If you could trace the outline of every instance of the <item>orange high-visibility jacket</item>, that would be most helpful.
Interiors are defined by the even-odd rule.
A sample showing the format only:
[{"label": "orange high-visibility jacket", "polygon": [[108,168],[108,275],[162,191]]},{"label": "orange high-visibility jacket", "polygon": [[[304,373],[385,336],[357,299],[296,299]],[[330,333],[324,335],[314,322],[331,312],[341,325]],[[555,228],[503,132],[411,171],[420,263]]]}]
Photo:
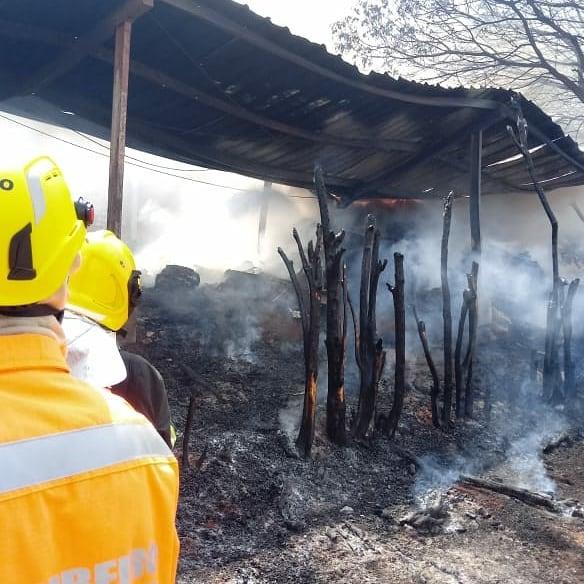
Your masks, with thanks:
[{"label": "orange high-visibility jacket", "polygon": [[178,541],[174,522],[178,495],[178,470],[175,458],[153,427],[123,400],[105,390],[98,390],[70,376],[59,344],[50,337],[36,334],[0,336],[0,584],[169,584],[175,581]]}]

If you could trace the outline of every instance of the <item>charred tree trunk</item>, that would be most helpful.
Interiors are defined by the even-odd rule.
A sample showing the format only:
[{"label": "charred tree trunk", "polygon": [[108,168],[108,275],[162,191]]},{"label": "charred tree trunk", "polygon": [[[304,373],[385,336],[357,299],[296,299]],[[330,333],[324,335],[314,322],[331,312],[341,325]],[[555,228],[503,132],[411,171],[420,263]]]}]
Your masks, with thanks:
[{"label": "charred tree trunk", "polygon": [[551,401],[559,401],[561,392],[559,385],[559,365],[558,344],[557,340],[560,326],[559,288],[560,284],[558,250],[558,222],[550,206],[544,191],[536,178],[535,166],[529,150],[527,138],[528,126],[519,105],[515,102],[514,106],[517,112],[517,132],[510,126],[506,127],[518,150],[524,158],[530,177],[551,227],[551,242],[553,279],[551,295],[547,313],[547,322],[543,371],[543,393],[545,397],[549,397]]},{"label": "charred tree trunk", "polygon": [[357,438],[367,438],[373,426],[378,386],[385,362],[385,356],[381,339],[377,339],[376,320],[376,312],[377,292],[380,275],[387,265],[387,261],[379,261],[379,248],[380,234],[375,225],[375,219],[369,214],[366,230],[361,274],[358,349],[359,355],[358,362],[360,372],[360,384],[359,403],[354,433]]},{"label": "charred tree trunk", "polygon": [[402,412],[405,392],[405,366],[406,362],[405,353],[405,283],[403,262],[405,257],[400,253],[394,253],[395,277],[395,285],[386,284],[393,297],[395,325],[395,371],[394,394],[393,405],[386,423],[385,432],[388,436],[393,437],[397,429],[400,417]]},{"label": "charred tree trunk", "polygon": [[299,433],[296,443],[297,447],[305,457],[309,458],[314,438],[317,400],[318,356],[320,325],[320,305],[321,289],[319,285],[321,281],[321,268],[322,229],[318,226],[316,244],[308,243],[308,257],[307,257],[296,229],[293,230],[293,236],[296,242],[301,260],[307,284],[305,288],[301,286],[291,261],[282,249],[278,248],[279,253],[285,263],[297,295],[302,320],[305,370],[305,386],[303,410]]},{"label": "charred tree trunk", "polygon": [[346,441],[346,428],[345,424],[346,412],[344,378],[345,345],[343,338],[345,308],[344,304],[342,259],[345,249],[341,246],[345,236],[344,230],[336,233],[332,230],[328,208],[326,188],[321,167],[316,164],[315,171],[315,186],[320,210],[323,233],[327,298],[326,319],[326,343],[328,363],[328,382],[326,427],[329,438],[338,445],[344,445]]},{"label": "charred tree trunk", "polygon": [[564,398],[567,400],[573,400],[575,397],[575,377],[574,364],[571,352],[572,328],[572,308],[573,300],[578,288],[580,280],[576,279],[570,283],[565,301],[562,310],[563,331],[564,341]]},{"label": "charred tree trunk", "polygon": [[425,358],[427,362],[432,378],[431,401],[431,409],[433,425],[438,428],[440,427],[440,421],[438,405],[438,400],[440,388],[440,382],[436,366],[430,352],[426,329],[424,321],[420,320],[415,306],[413,306],[413,311],[417,326],[418,333],[422,346]]},{"label": "charred tree trunk", "polygon": [[459,320],[456,344],[454,357],[455,371],[455,414],[458,419],[463,416],[463,378],[462,355],[462,348],[464,335],[464,331],[470,302],[470,290],[466,289],[463,293],[463,299],[461,307],[461,312]]},{"label": "charred tree trunk", "polygon": [[359,351],[360,344],[360,339],[359,330],[357,322],[354,308],[352,300],[350,294],[347,293],[347,300],[351,313],[354,331],[354,338],[355,360],[357,365],[360,370],[361,366],[360,357],[360,349]]},{"label": "charred tree trunk", "polygon": [[477,262],[473,262],[471,272],[468,276],[468,283],[470,292],[469,303],[469,342],[466,356],[463,364],[463,368],[466,374],[464,409],[465,417],[471,418],[473,414],[474,404],[474,394],[472,382],[473,368],[473,362],[476,344],[476,340],[478,325],[478,276],[479,266]]},{"label": "charred tree trunk", "polygon": [[444,346],[444,396],[442,416],[442,422],[446,426],[450,423],[450,419],[452,406],[452,324],[451,301],[448,278],[448,249],[451,223],[453,194],[452,192],[444,199],[443,230],[441,248],[441,276],[443,308]]}]

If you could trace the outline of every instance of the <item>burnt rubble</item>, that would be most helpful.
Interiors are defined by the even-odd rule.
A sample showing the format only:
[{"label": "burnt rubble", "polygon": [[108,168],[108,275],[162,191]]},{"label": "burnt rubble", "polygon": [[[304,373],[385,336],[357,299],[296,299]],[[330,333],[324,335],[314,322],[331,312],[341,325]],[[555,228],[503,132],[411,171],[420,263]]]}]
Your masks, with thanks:
[{"label": "burnt rubble", "polygon": [[[290,447],[295,438],[302,408],[303,384],[301,332],[291,283],[267,275],[232,272],[218,285],[202,284],[177,298],[157,287],[145,290],[138,318],[138,343],[132,348],[146,356],[159,368],[167,384],[173,418],[179,432],[179,451],[189,402],[193,396],[194,409],[189,468],[183,468],[178,523],[182,547],[178,583],[203,582],[459,582],[487,583],[498,581],[526,584],[541,581],[577,583],[584,579],[579,536],[584,526],[580,504],[584,497],[584,448],[577,432],[570,429],[569,411],[558,415],[559,423],[545,422],[536,387],[528,385],[531,339],[514,333],[492,334],[484,327],[478,338],[479,359],[474,370],[476,418],[443,432],[432,426],[427,366],[419,348],[409,350],[404,411],[393,442],[379,437],[368,443],[350,442],[344,449],[333,446],[325,436],[324,393],[319,398],[312,459],[298,459]],[[501,494],[467,485],[457,479],[464,474],[518,486],[535,485],[534,471],[551,481],[561,513],[552,513]],[[381,377],[378,407],[390,411],[393,380],[392,369]],[[354,383],[347,383],[347,416],[354,420],[358,398]],[[530,430],[550,426],[544,442],[519,444]],[[556,442],[544,456],[541,450]]]},{"label": "burnt rubble", "polygon": [[189,291],[200,285],[200,276],[194,269],[177,265],[166,265],[157,275],[155,281],[155,287],[159,290],[166,290],[171,291],[175,290],[185,291]]}]

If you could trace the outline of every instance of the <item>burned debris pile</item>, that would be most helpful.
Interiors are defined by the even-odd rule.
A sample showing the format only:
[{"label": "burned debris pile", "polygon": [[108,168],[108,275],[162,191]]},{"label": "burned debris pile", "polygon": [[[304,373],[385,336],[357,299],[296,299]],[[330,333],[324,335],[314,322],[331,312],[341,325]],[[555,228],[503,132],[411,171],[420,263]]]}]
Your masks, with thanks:
[{"label": "burned debris pile", "polygon": [[[200,284],[189,297],[171,298],[165,289],[146,289],[136,349],[150,359],[161,371],[167,383],[173,416],[179,435],[178,450],[185,439],[187,408],[191,404],[189,466],[183,464],[181,495],[178,519],[182,551],[178,582],[284,582],[413,581],[421,570],[434,582],[448,581],[448,570],[482,584],[500,577],[499,564],[512,581],[523,584],[550,578],[560,563],[572,570],[564,580],[570,584],[579,583],[578,553],[553,542],[573,541],[582,526],[578,501],[559,502],[581,498],[581,473],[574,461],[582,452],[582,442],[561,423],[550,427],[545,440],[532,449],[520,442],[532,430],[541,427],[546,407],[544,403],[518,424],[511,424],[508,412],[520,412],[521,403],[512,404],[511,395],[524,391],[537,403],[538,387],[521,388],[529,372],[530,338],[492,335],[485,329],[478,337],[478,358],[473,378],[478,386],[476,419],[440,432],[433,427],[430,412],[427,365],[422,354],[408,358],[403,412],[393,441],[378,437],[368,442],[350,440],[343,449],[331,443],[326,435],[326,390],[318,399],[311,459],[292,457],[287,445],[296,439],[303,409],[304,381],[301,321],[296,313],[296,296],[291,283],[258,273],[230,272],[220,285]],[[563,510],[548,520],[546,507],[532,506],[509,496],[464,483],[465,475],[550,497]],[[377,410],[391,411],[394,367],[390,367],[381,378]],[[346,397],[348,428],[355,417],[359,398],[358,384]],[[554,478],[554,497],[541,490],[551,486],[533,478],[535,472]],[[242,350],[233,347],[245,326],[254,330]],[[484,418],[486,386],[492,387],[490,423]],[[326,373],[326,353],[321,346],[318,362]],[[547,442],[556,444],[548,455],[541,454]],[[499,467],[507,462],[514,474]],[[460,550],[475,550],[468,557]]]},{"label": "burned debris pile", "polygon": [[[219,284],[202,283],[192,269],[171,266],[162,271],[152,289],[145,290],[136,350],[150,357],[166,378],[182,453],[182,494],[178,521],[184,555],[178,582],[337,582],[370,581],[413,582],[423,572],[427,582],[471,581],[481,583],[503,580],[522,584],[553,579],[556,565],[563,564],[566,584],[584,580],[580,559],[584,491],[581,436],[584,344],[580,336],[577,278],[568,286],[558,280],[556,312],[540,325],[525,298],[507,294],[514,274],[530,274],[526,281],[542,283],[547,272],[528,256],[503,254],[508,286],[494,286],[487,277],[494,273],[487,258],[468,253],[457,262],[450,256],[452,211],[460,201],[450,194],[443,201],[442,237],[431,242],[441,257],[431,264],[433,286],[422,285],[416,256],[390,239],[378,217],[368,216],[360,234],[344,238],[338,215],[331,213],[322,169],[315,169],[315,189],[322,213],[311,242],[296,230],[279,251],[288,279],[257,270],[228,270]],[[546,390],[545,379],[561,391]],[[550,378],[549,358],[557,363]]]}]

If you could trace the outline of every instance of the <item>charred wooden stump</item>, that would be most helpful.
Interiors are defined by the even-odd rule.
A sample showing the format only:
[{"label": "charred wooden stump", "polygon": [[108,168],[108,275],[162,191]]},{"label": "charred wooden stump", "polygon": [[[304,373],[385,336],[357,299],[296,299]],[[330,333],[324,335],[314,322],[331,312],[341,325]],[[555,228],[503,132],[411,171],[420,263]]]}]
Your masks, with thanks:
[{"label": "charred wooden stump", "polygon": [[376,227],[374,217],[369,214],[366,230],[362,264],[360,294],[359,333],[355,340],[358,344],[358,357],[357,362],[360,373],[360,383],[359,402],[354,431],[355,436],[360,439],[365,438],[369,435],[373,427],[378,386],[385,362],[382,340],[377,337],[376,322],[376,309],[378,284],[380,275],[387,265],[387,261],[379,261],[379,253],[380,233]]},{"label": "charred wooden stump", "polygon": [[449,424],[450,420],[452,405],[452,321],[451,300],[448,277],[448,251],[452,212],[453,193],[451,192],[444,198],[443,217],[443,229],[441,245],[441,279],[443,310],[444,348],[444,394],[442,417],[442,421],[445,426]]},{"label": "charred wooden stump", "polygon": [[278,252],[285,264],[297,295],[302,324],[305,368],[305,385],[303,409],[299,433],[296,445],[305,457],[309,457],[314,439],[318,388],[317,384],[318,374],[318,354],[320,327],[321,270],[322,229],[318,225],[316,244],[308,243],[308,258],[305,252],[297,230],[293,229],[293,236],[297,245],[307,284],[306,288],[302,287],[293,266],[293,263],[282,249],[278,247]]},{"label": "charred wooden stump", "polygon": [[405,322],[405,283],[403,262],[405,257],[400,253],[394,253],[395,275],[395,285],[386,284],[393,297],[395,325],[395,376],[393,405],[386,423],[385,433],[391,437],[395,435],[402,412],[405,392],[405,366],[406,362],[405,353],[405,343],[406,339]]},{"label": "charred wooden stump", "polygon": [[431,354],[428,341],[425,323],[419,319],[415,305],[412,308],[416,322],[418,333],[422,346],[425,358],[429,368],[432,378],[431,401],[431,409],[433,425],[438,428],[440,427],[440,420],[438,404],[438,400],[440,389],[440,382],[438,372]]},{"label": "charred wooden stump", "polygon": [[332,229],[327,201],[328,197],[320,165],[316,165],[314,179],[321,217],[325,260],[325,270],[327,297],[326,320],[326,342],[328,365],[327,415],[326,420],[327,435],[335,444],[342,445],[346,443],[346,429],[345,422],[346,414],[344,376],[345,344],[343,339],[344,317],[346,310],[344,306],[343,277],[342,260],[345,250],[342,246],[345,235],[343,230],[336,234]]}]

